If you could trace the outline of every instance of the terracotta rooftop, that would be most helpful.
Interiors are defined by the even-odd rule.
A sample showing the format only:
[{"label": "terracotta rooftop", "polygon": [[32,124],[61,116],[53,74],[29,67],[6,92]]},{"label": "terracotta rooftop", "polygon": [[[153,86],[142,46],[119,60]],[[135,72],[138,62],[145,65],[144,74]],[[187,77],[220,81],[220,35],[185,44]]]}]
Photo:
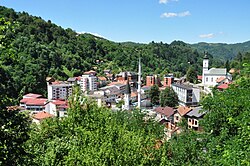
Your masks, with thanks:
[{"label": "terracotta rooftop", "polygon": [[198,75],[197,78],[198,80],[202,80],[202,75]]},{"label": "terracotta rooftop", "polygon": [[38,98],[42,96],[41,94],[27,93],[29,94],[24,95],[23,98]]},{"label": "terracotta rooftop", "polygon": [[132,92],[131,95],[131,97],[135,97],[139,95],[138,94],[137,92]]},{"label": "terracotta rooftop", "polygon": [[33,116],[33,118],[39,120],[43,120],[43,119],[52,117],[55,116],[44,111],[40,111],[42,112],[39,112]]},{"label": "terracotta rooftop", "polygon": [[67,105],[67,101],[63,100],[53,100],[52,103],[56,105]]},{"label": "terracotta rooftop", "polygon": [[107,80],[106,77],[99,77],[97,78],[101,81],[106,81]]},{"label": "terracotta rooftop", "polygon": [[158,107],[154,109],[154,111],[161,114],[167,116],[165,117],[169,117],[174,114],[174,109],[171,107],[165,106],[167,107]]},{"label": "terracotta rooftop", "polygon": [[230,83],[225,83],[220,85],[216,88],[221,89],[227,89],[228,88]]},{"label": "terracotta rooftop", "polygon": [[88,71],[84,72],[84,74],[88,74],[86,75],[91,74],[95,75],[97,72],[93,70]]},{"label": "terracotta rooftop", "polygon": [[27,105],[33,105],[44,106],[46,103],[48,99],[44,98],[25,98],[23,99],[19,102],[24,103]]},{"label": "terracotta rooftop", "polygon": [[191,108],[183,106],[180,106],[177,110],[180,115],[183,116],[185,115],[192,110]]},{"label": "terracotta rooftop", "polygon": [[216,81],[218,83],[222,82],[226,77],[224,76],[219,77]]}]

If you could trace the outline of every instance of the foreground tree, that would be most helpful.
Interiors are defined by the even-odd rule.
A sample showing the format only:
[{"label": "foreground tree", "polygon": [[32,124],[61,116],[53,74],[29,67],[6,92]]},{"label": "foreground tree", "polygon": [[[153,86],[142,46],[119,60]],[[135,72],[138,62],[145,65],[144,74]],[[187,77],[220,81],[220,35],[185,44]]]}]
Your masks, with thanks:
[{"label": "foreground tree", "polygon": [[96,104],[92,101],[79,95],[75,95],[70,102],[70,106],[67,117],[61,119],[55,118],[48,119],[42,122],[41,125],[31,132],[31,139],[27,145],[30,149],[30,153],[34,155],[33,161],[33,165],[115,165],[159,165],[161,164],[166,165],[168,161],[166,159],[164,155],[164,148],[155,148],[155,143],[163,137],[163,127],[149,119],[145,121],[143,114],[135,110],[131,113],[127,112],[112,112],[108,109],[104,108],[98,108]]},{"label": "foreground tree", "polygon": [[178,105],[178,97],[177,95],[171,87],[166,87],[165,90],[163,90],[160,94],[160,105],[163,107],[167,106],[172,107],[174,107]]},{"label": "foreground tree", "polygon": [[25,165],[26,162],[27,164],[28,154],[25,149],[24,145],[29,138],[28,132],[30,131],[30,122],[28,114],[24,113],[19,113],[21,112],[17,109],[13,107],[14,108],[4,109],[0,109],[0,165]]},{"label": "foreground tree", "polygon": [[249,127],[250,111],[250,107],[249,103],[250,99],[250,79],[246,72],[250,70],[245,64],[245,71],[243,71],[244,75],[226,90],[222,92],[215,91],[212,97],[207,97],[203,102],[203,108],[209,112],[205,116],[202,125],[207,133],[211,133],[208,135],[209,141],[207,148],[207,155],[211,157],[210,159],[213,165],[250,165],[250,145],[250,132]]}]

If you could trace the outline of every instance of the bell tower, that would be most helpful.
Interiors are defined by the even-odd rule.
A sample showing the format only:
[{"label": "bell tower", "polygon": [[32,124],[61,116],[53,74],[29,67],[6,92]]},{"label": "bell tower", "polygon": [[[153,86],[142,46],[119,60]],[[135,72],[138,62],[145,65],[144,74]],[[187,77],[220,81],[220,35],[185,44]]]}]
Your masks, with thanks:
[{"label": "bell tower", "polygon": [[205,84],[205,74],[207,73],[209,65],[209,59],[206,51],[205,54],[205,55],[203,59],[203,63],[202,78],[202,83]]}]

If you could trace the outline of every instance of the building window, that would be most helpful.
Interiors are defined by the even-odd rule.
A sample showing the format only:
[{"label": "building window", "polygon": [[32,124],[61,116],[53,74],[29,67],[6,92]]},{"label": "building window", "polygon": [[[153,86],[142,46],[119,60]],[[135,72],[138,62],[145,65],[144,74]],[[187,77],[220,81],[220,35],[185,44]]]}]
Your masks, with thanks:
[{"label": "building window", "polygon": [[198,123],[196,119],[194,122],[195,125],[198,125]]},{"label": "building window", "polygon": [[206,82],[208,82],[208,77],[206,77]]},{"label": "building window", "polygon": [[179,117],[177,115],[176,118],[177,122],[179,119]]},{"label": "building window", "polygon": [[213,82],[213,76],[211,79],[211,82]]}]

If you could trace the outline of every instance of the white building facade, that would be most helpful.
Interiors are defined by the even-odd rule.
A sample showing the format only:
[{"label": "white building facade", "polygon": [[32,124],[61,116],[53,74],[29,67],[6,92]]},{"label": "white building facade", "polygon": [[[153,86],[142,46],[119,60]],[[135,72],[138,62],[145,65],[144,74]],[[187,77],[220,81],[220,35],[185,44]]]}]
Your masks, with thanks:
[{"label": "white building facade", "polygon": [[69,99],[67,98],[72,95],[72,92],[73,84],[65,82],[54,82],[50,83],[47,83],[48,100],[54,100],[56,99],[65,100]]},{"label": "white building facade", "polygon": [[89,91],[96,91],[97,89],[97,77],[93,75],[82,75],[81,80],[79,83],[82,91],[84,92]]},{"label": "white building facade", "polygon": [[198,104],[200,100],[200,89],[198,88],[194,88],[196,87],[189,86],[182,84],[172,84],[171,86],[172,88],[176,93],[178,97],[180,105],[186,106],[197,105],[198,105]]},{"label": "white building facade", "polygon": [[202,83],[204,87],[211,87],[209,86],[213,87],[217,85],[217,80],[222,77],[224,77],[230,80],[232,80],[232,78],[231,74],[227,73],[226,68],[213,68],[209,69],[209,60],[207,55],[206,53],[203,60],[203,64],[202,79]]}]

